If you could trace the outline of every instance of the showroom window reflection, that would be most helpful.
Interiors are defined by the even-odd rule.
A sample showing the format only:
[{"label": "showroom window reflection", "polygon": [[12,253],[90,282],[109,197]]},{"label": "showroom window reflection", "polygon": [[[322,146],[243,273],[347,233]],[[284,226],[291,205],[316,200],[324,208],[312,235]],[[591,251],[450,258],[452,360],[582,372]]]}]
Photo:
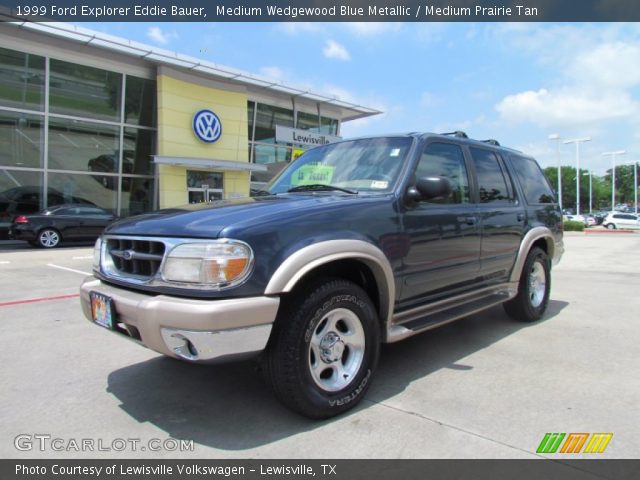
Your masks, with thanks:
[{"label": "showroom window reflection", "polygon": [[[317,111],[313,113],[300,110],[296,112],[292,109],[249,101],[248,104],[250,160],[254,163],[269,165],[276,164],[285,165],[291,161],[295,144],[276,141],[276,125],[311,131],[310,132],[337,135],[339,124],[339,120],[321,115]],[[269,170],[275,172],[278,168],[272,168]]]},{"label": "showroom window reflection", "polygon": [[156,84],[154,80],[61,60],[0,48],[0,178],[0,218],[10,216],[10,211],[23,208],[36,211],[44,207],[75,200],[91,203],[122,216],[151,210],[154,206],[155,186],[152,156],[155,152],[156,128]]}]

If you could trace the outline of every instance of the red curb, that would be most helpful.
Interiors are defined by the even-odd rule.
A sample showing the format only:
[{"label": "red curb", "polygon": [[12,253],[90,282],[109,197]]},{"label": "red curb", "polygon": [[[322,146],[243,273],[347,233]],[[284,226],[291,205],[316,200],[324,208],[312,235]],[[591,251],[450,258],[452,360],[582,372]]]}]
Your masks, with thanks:
[{"label": "red curb", "polygon": [[599,230],[589,230],[585,229],[583,233],[592,234],[631,234],[636,233],[632,230],[626,229],[619,229],[611,230],[607,229]]},{"label": "red curb", "polygon": [[0,308],[3,307],[22,304],[26,304],[46,301],[67,299],[79,297],[79,294],[67,294],[69,295],[64,295],[38,298],[21,300],[12,301],[4,302],[0,302]]}]

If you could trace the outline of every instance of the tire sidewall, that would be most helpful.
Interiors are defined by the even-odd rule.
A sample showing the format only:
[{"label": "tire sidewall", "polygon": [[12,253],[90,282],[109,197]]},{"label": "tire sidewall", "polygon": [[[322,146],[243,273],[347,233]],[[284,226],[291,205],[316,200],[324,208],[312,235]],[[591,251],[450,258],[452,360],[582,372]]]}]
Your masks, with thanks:
[{"label": "tire sidewall", "polygon": [[[551,281],[549,259],[545,252],[539,248],[535,248],[530,253],[525,263],[523,274],[523,289],[526,313],[530,319],[537,319],[541,318],[547,308],[549,300],[550,294]],[[540,305],[536,307],[532,305],[530,297],[531,293],[530,288],[529,277],[532,269],[535,263],[539,263],[542,267],[545,275],[545,287],[544,298]]]},{"label": "tire sidewall", "polygon": [[[298,377],[304,387],[302,391],[306,401],[310,403],[320,416],[324,417],[334,415],[348,409],[362,397],[367,390],[378,362],[380,347],[380,336],[377,316],[371,302],[365,292],[354,285],[346,285],[334,289],[312,304],[307,305],[301,313],[303,317],[308,319],[304,326],[301,340],[298,344],[297,352],[298,364]],[[352,311],[359,318],[365,337],[365,348],[361,366],[351,383],[341,390],[334,392],[329,392],[324,390],[316,384],[311,374],[309,364],[309,349],[313,333],[322,319],[328,312],[338,308],[344,308]]]}]

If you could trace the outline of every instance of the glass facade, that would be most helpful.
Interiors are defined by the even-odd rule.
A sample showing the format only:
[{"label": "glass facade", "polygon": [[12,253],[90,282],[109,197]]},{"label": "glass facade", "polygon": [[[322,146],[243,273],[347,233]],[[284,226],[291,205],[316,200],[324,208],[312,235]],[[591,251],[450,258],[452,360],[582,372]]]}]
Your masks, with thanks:
[{"label": "glass facade", "polygon": [[45,58],[0,48],[0,105],[16,108],[22,108],[43,111],[44,107],[45,73]]},{"label": "glass facade", "polygon": [[[0,230],[8,225],[15,213],[35,212],[61,203],[78,202],[96,205],[122,217],[153,210],[156,199],[153,156],[156,152],[157,87],[155,78],[144,78],[117,71],[77,63],[47,56],[35,55],[0,47]],[[278,141],[275,134],[277,125],[335,135],[339,129],[339,120],[322,115],[322,106],[295,105],[295,98],[290,108],[254,101],[247,103],[250,162],[266,165],[268,170],[252,180],[260,182],[268,181],[307,147]],[[223,197],[223,173],[191,172],[189,178],[200,185],[186,185],[191,199],[198,201],[205,190],[209,200]],[[203,190],[202,184],[210,186]]]},{"label": "glass facade", "polygon": [[259,164],[267,165],[268,172],[252,172],[252,182],[259,183],[265,183],[272,178],[294,158],[300,153],[293,150],[301,149],[300,145],[276,141],[276,125],[332,135],[337,135],[339,120],[321,116],[318,112],[314,113],[301,111],[249,101],[248,106],[249,141],[250,161]]},{"label": "glass facade", "polygon": [[154,206],[155,186],[152,156],[155,152],[156,127],[156,84],[154,80],[36,55],[0,48],[0,228],[5,227],[17,213],[34,212],[53,205],[70,202],[93,204],[121,216],[126,216],[151,210]]}]

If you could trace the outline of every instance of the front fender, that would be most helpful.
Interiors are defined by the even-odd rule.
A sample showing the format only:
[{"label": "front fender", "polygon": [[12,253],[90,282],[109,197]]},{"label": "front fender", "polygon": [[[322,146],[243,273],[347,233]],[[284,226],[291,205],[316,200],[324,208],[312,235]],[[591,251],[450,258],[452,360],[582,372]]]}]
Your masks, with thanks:
[{"label": "front fender", "polygon": [[388,259],[380,249],[372,244],[361,240],[349,239],[323,241],[301,248],[286,258],[273,274],[265,290],[264,295],[277,295],[283,293],[290,292],[303,277],[308,273],[322,265],[345,259],[358,260],[370,268],[376,280],[380,301],[380,316],[385,325],[391,321],[395,296],[395,283],[392,269]]}]

